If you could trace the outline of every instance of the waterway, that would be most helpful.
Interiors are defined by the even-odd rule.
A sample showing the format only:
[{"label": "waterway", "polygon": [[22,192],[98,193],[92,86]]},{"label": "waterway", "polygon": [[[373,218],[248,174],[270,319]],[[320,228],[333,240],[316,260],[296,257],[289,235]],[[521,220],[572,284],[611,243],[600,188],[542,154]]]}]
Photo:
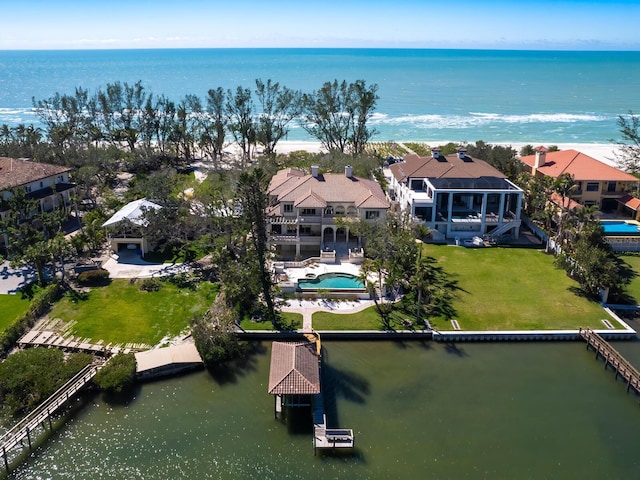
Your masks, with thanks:
[{"label": "waterway", "polygon": [[[636,443],[640,429],[640,397],[626,393],[624,385],[581,342],[541,343],[445,344],[416,342],[322,342],[326,352],[327,408],[330,426],[354,428],[357,449],[351,454],[314,456],[309,427],[300,421],[293,429],[273,418],[273,398],[267,394],[270,344],[265,342],[246,365],[223,378],[214,378],[204,371],[141,385],[134,397],[123,403],[108,403],[102,395],[96,395],[11,475],[18,479],[216,478],[304,479],[323,478],[380,479],[423,478],[427,479],[568,478],[595,479],[638,478],[640,459]],[[614,345],[636,365],[640,362],[640,342],[618,342]]]}]

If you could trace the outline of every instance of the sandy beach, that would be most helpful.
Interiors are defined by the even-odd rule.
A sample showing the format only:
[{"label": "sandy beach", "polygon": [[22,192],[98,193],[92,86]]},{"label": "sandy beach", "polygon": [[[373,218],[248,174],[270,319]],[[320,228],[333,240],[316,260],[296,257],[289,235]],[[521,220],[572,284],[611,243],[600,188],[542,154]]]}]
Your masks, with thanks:
[{"label": "sandy beach", "polygon": [[[615,152],[618,146],[614,144],[570,143],[561,143],[545,144],[533,142],[515,142],[511,143],[501,142],[497,142],[492,144],[510,146],[518,151],[524,146],[528,144],[535,146],[544,145],[546,146],[555,145],[562,150],[574,149],[590,156],[595,159],[615,167]],[[277,144],[276,149],[278,153],[285,154],[295,151],[304,150],[310,152],[317,153],[322,151],[321,142],[305,141],[282,141]],[[414,143],[424,143],[431,146],[443,145],[452,142],[449,140],[439,141],[435,140],[433,141],[420,141]],[[405,142],[413,142],[410,139]],[[402,144],[402,141],[397,142]],[[493,142],[486,142],[491,144]]]}]

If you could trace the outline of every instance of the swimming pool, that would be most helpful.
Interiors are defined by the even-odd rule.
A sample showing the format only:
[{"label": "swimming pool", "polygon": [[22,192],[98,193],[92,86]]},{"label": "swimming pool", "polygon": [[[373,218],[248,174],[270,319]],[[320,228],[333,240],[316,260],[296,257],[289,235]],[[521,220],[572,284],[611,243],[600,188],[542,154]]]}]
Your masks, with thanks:
[{"label": "swimming pool", "polygon": [[607,235],[640,235],[640,223],[633,221],[600,221],[606,236]]},{"label": "swimming pool", "polygon": [[336,273],[329,273],[321,274],[314,278],[306,278],[298,280],[298,288],[302,290],[323,290],[325,289],[334,291],[337,290],[364,290],[364,284],[356,276],[346,273],[334,272]]}]

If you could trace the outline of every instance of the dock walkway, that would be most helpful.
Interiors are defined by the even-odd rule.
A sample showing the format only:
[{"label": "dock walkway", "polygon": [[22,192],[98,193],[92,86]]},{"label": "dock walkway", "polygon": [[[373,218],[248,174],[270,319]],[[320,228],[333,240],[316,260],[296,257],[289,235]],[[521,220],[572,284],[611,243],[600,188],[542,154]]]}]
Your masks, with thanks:
[{"label": "dock walkway", "polygon": [[37,427],[45,425],[45,421],[49,421],[50,430],[52,428],[51,419],[51,415],[55,412],[80,390],[92,380],[96,374],[107,362],[99,360],[92,364],[88,365],[35,409],[0,437],[0,448],[4,461],[5,469],[9,472],[9,462],[6,453],[19,446],[23,447],[23,440],[27,440],[29,449],[32,449],[31,438],[31,434]]},{"label": "dock walkway", "polygon": [[605,361],[605,370],[610,366],[616,371],[616,377],[621,376],[627,383],[627,392],[632,388],[638,393],[640,393],[640,372],[632,365],[612,346],[601,336],[597,333],[590,329],[581,329],[579,331],[579,336],[587,342],[587,348],[591,347],[596,353],[596,360],[600,355]]},{"label": "dock walkway", "polygon": [[88,353],[101,356],[110,356],[121,352],[125,353],[129,353],[146,350],[150,348],[147,344],[104,344],[103,340],[96,343],[92,343],[91,339],[71,336],[64,336],[54,330],[48,328],[36,329],[31,330],[18,340],[18,347],[23,348],[34,347],[57,348],[71,352],[79,352]]}]

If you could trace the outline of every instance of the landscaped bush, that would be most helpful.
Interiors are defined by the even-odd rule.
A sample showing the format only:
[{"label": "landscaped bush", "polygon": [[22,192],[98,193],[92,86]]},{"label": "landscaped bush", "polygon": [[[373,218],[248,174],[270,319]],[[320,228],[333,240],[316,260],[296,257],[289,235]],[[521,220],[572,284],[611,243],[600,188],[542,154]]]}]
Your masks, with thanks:
[{"label": "landscaped bush", "polygon": [[144,279],[140,287],[140,290],[148,292],[152,292],[159,291],[162,287],[162,283],[160,280],[153,278],[149,278],[151,279]]},{"label": "landscaped bush", "polygon": [[108,270],[102,269],[98,269],[96,270],[91,270],[83,272],[78,275],[78,281],[81,285],[86,286],[99,286],[106,285],[110,282],[109,274]]},{"label": "landscaped bush", "polygon": [[119,353],[108,361],[108,363],[94,376],[94,381],[101,390],[114,393],[121,393],[127,389],[135,383],[136,369],[136,362],[134,354]]}]

